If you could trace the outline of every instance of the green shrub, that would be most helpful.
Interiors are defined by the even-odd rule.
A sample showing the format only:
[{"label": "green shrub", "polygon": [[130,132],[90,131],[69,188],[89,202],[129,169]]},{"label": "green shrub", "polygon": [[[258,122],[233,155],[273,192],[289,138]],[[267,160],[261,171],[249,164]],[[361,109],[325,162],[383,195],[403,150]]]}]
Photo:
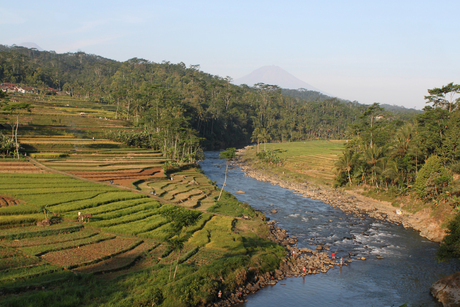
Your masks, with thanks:
[{"label": "green shrub", "polygon": [[440,194],[442,193],[451,181],[451,176],[447,170],[443,166],[442,159],[437,156],[430,156],[426,161],[424,166],[420,170],[417,175],[415,183],[415,189],[418,194],[421,198],[432,199],[436,198]]},{"label": "green shrub", "polygon": [[254,217],[256,214],[255,210],[247,203],[243,203],[237,200],[235,196],[225,191],[223,191],[221,199],[216,203],[207,209],[208,212],[237,217],[241,217],[243,215]]}]

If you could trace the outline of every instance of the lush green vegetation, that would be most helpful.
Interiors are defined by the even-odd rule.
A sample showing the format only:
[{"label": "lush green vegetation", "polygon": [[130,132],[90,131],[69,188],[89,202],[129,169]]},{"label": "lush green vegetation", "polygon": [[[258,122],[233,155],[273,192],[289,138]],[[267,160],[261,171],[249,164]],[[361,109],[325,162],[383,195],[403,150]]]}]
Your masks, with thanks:
[{"label": "lush green vegetation", "polygon": [[[336,186],[358,186],[382,191],[388,195],[414,195],[434,206],[445,203],[454,208],[459,204],[459,100],[449,100],[449,95],[459,93],[459,86],[452,84],[430,91],[426,99],[433,105],[414,117],[413,112],[396,115],[387,113],[377,103],[368,108],[357,103],[323,97],[283,92],[277,86],[261,84],[252,87],[231,85],[231,79],[206,74],[193,65],[188,68],[183,64],[155,63],[135,58],[122,63],[83,53],[58,54],[17,47],[0,46],[0,81],[36,87],[34,94],[0,93],[0,156],[9,157],[0,162],[0,277],[1,304],[7,306],[61,306],[65,305],[116,306],[138,305],[189,306],[203,305],[213,300],[218,290],[234,291],[255,274],[276,269],[285,253],[284,249],[268,240],[264,216],[215,186],[194,165],[195,160],[202,158],[201,146],[219,148],[257,142],[257,148],[247,153],[260,159],[258,166],[299,182],[310,180],[332,186],[334,165],[338,171]],[[456,256],[458,223],[454,219],[440,254]],[[233,158],[234,149],[224,153],[226,158]],[[33,157],[29,161],[23,153]]]},{"label": "lush green vegetation", "polygon": [[[137,305],[188,306],[203,305],[213,300],[219,290],[234,291],[255,273],[276,269],[285,253],[284,249],[267,239],[268,231],[262,214],[253,210],[249,205],[240,203],[231,194],[225,193],[220,201],[216,201],[220,191],[194,164],[167,161],[161,152],[136,148],[128,148],[123,144],[104,139],[102,132],[93,141],[90,131],[100,123],[108,123],[96,117],[84,119],[85,126],[60,126],[59,119],[69,107],[55,107],[62,97],[54,97],[47,107],[57,113],[56,117],[42,116],[45,109],[43,102],[37,102],[31,125],[20,126],[19,142],[29,153],[35,153],[32,160],[0,160],[0,273],[1,306],[52,306],[73,305],[116,306]],[[115,127],[104,128],[114,132],[122,126],[120,120]],[[40,129],[32,123],[37,117],[42,125]],[[68,175],[46,172],[51,170],[64,172]],[[72,97],[74,104],[83,102]],[[69,134],[72,129],[80,133]],[[79,274],[77,278],[69,270]],[[82,118],[77,113],[76,121]]]},{"label": "lush green vegetation", "polygon": [[[87,102],[76,107],[74,100],[68,96],[58,99],[61,109],[68,105],[76,112],[83,112],[89,116],[128,120],[138,128],[131,131],[121,130],[108,132],[107,137],[131,145],[161,150],[168,158],[181,159],[191,159],[200,152],[198,147],[203,144],[207,149],[248,144],[252,138],[259,139],[257,129],[266,131],[262,138],[274,141],[294,141],[310,139],[343,139],[347,126],[357,121],[365,106],[352,102],[325,97],[309,91],[286,92],[274,85],[260,84],[253,87],[232,85],[231,78],[223,78],[202,72],[197,64],[186,67],[184,63],[174,64],[169,62],[155,63],[142,59],[134,58],[122,63],[81,52],[61,54],[18,47],[0,46],[0,81],[16,83],[35,87],[43,94],[49,94],[49,102],[54,101],[52,87]],[[69,118],[58,118],[59,124],[68,125]],[[19,103],[35,103],[21,100]],[[38,112],[35,107],[32,113]]]},{"label": "lush green vegetation", "polygon": [[[349,138],[342,156],[336,164],[338,170],[337,185],[363,185],[381,189],[393,189],[396,194],[403,195],[407,193],[415,192],[417,196],[425,201],[433,201],[437,203],[444,203],[449,202],[453,207],[457,207],[452,198],[460,196],[459,182],[453,179],[453,174],[460,174],[460,157],[459,146],[460,110],[458,106],[459,99],[449,102],[444,101],[445,97],[460,92],[460,87],[450,84],[448,90],[438,95],[436,99],[432,96],[426,96],[428,102],[441,100],[445,103],[433,102],[433,106],[426,106],[425,112],[415,117],[413,121],[403,122],[388,116],[378,104],[371,105],[361,117],[361,122],[350,127],[348,132]],[[442,89],[432,89],[430,93],[437,92]]]}]

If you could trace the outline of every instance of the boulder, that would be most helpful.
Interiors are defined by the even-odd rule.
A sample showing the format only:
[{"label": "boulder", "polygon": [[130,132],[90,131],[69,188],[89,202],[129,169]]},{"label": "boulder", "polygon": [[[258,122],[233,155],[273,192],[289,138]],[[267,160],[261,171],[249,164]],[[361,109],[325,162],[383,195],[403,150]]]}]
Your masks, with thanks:
[{"label": "boulder", "polygon": [[279,212],[275,209],[273,209],[269,212],[274,213],[272,214]]},{"label": "boulder", "polygon": [[433,296],[434,297],[445,306],[460,306],[460,271],[453,274],[442,278],[437,281],[430,287],[430,291]]}]

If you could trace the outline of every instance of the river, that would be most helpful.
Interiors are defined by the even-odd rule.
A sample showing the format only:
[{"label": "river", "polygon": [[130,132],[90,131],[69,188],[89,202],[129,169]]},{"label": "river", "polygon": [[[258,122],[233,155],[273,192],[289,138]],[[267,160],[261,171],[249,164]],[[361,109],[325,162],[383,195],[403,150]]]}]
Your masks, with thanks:
[{"label": "river", "polygon": [[[439,263],[434,259],[438,244],[422,238],[416,231],[405,229],[401,226],[370,218],[359,218],[319,201],[303,197],[290,190],[245,176],[243,171],[236,166],[232,166],[229,170],[225,190],[234,194],[240,201],[249,203],[253,208],[261,210],[269,218],[278,222],[279,226],[289,231],[290,236],[298,236],[298,247],[313,247],[308,243],[323,242],[333,251],[337,251],[339,257],[348,258],[348,252],[352,253],[353,262],[341,268],[336,267],[327,273],[289,278],[274,286],[269,286],[247,297],[247,301],[239,307],[274,306],[367,306],[399,306],[405,303],[409,306],[442,306],[429,294],[429,288],[437,279],[460,270],[460,262],[456,260],[445,263]],[[205,174],[221,187],[224,181],[225,161],[218,158],[219,152],[205,152],[206,160],[199,162]],[[357,257],[365,257],[366,261],[356,260]],[[245,194],[236,194],[237,190],[245,191]],[[277,209],[277,214],[269,213],[273,209]],[[385,259],[376,259],[380,255]]]}]

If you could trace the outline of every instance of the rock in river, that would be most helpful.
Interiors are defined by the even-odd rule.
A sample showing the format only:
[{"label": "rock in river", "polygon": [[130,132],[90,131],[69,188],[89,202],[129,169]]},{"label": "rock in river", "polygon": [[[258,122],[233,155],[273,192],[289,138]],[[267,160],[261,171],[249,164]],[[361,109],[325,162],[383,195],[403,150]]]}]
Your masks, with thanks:
[{"label": "rock in river", "polygon": [[437,281],[430,287],[430,291],[433,296],[440,302],[445,306],[460,306],[460,272],[456,272],[456,273],[442,278]]}]

